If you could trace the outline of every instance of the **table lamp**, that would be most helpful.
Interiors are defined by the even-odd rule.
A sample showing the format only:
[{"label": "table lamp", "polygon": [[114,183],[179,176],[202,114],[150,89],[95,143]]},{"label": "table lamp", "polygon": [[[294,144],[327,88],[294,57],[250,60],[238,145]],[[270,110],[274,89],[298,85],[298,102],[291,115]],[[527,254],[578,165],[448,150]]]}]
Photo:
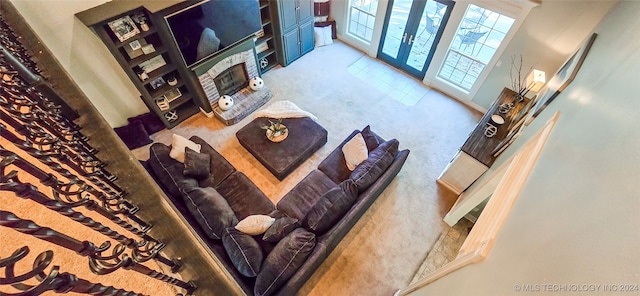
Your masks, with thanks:
[{"label": "table lamp", "polygon": [[546,82],[545,77],[545,72],[537,69],[533,69],[528,75],[525,80],[526,87],[520,90],[519,95],[521,101],[523,100],[527,93],[531,91],[538,92]]}]

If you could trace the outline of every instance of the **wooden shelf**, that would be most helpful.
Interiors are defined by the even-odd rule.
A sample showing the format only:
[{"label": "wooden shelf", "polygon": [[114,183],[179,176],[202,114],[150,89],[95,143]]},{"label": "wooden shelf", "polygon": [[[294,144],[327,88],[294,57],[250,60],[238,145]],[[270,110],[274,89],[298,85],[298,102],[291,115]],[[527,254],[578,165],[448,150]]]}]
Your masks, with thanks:
[{"label": "wooden shelf", "polygon": [[[163,26],[154,27],[154,22],[160,22],[160,18],[152,15],[144,8],[138,7],[121,14],[105,19],[92,26],[112,54],[141,94],[141,98],[147,107],[160,118],[167,128],[173,127],[199,111],[199,107],[196,101],[196,93],[185,80],[179,65],[174,63],[172,54],[163,39]],[[119,40],[108,25],[109,22],[127,16],[132,16],[140,13],[145,13],[149,30],[143,32],[138,25],[139,33],[123,41]],[[140,64],[162,55],[165,65],[147,73],[148,78],[143,81],[138,75]],[[181,96],[169,103],[171,109],[163,111],[156,105],[156,100],[172,89],[180,89]],[[133,41],[140,41],[141,45],[152,44],[154,48],[153,52],[146,54],[127,48]],[[164,84],[155,89],[151,86],[151,82],[161,77],[164,79]],[[167,81],[170,76],[175,76],[178,80],[177,84],[172,86],[168,85]],[[165,115],[174,111],[179,117],[175,120],[169,121]]]}]

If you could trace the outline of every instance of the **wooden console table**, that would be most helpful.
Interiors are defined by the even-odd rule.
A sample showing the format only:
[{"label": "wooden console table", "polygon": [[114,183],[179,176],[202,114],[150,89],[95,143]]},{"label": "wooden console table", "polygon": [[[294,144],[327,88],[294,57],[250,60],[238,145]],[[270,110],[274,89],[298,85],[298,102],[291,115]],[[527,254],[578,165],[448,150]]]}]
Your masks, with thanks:
[{"label": "wooden console table", "polygon": [[[495,160],[494,151],[509,133],[508,129],[515,117],[520,111],[528,103],[529,99],[525,98],[523,102],[515,103],[515,105],[508,113],[502,114],[498,111],[500,104],[513,102],[517,97],[517,93],[505,87],[501,93],[478,123],[468,138],[438,178],[437,182],[443,185],[459,195],[465,190],[489,168]],[[491,116],[497,114],[503,117],[505,122],[501,125],[496,125],[497,131],[493,137],[489,137],[485,136],[486,125],[491,122]]]}]

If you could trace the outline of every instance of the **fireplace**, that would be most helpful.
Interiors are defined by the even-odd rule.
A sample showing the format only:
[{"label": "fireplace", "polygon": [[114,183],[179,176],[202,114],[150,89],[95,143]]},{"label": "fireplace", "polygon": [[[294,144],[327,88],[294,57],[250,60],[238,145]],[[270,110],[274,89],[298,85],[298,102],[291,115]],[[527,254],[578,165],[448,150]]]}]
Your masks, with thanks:
[{"label": "fireplace", "polygon": [[227,55],[209,69],[198,76],[202,88],[210,104],[214,106],[221,95],[232,95],[247,87],[250,78],[259,76],[257,64],[253,49]]},{"label": "fireplace", "polygon": [[[266,103],[273,96],[267,86],[257,90],[252,90],[249,86],[250,79],[254,77],[259,77],[256,55],[254,54],[253,42],[247,42],[236,47],[228,53],[223,53],[213,61],[205,66],[201,66],[197,71],[199,81],[206,96],[213,110],[212,114],[205,114],[211,117],[215,116],[227,125],[235,124]],[[234,102],[232,109],[224,110],[220,109],[217,105],[217,101],[223,95],[230,95]],[[240,49],[244,47],[248,49]]]},{"label": "fireplace", "polygon": [[219,94],[228,95],[232,95],[243,88],[248,86],[248,76],[245,63],[241,63],[231,67],[226,70],[213,79]]}]

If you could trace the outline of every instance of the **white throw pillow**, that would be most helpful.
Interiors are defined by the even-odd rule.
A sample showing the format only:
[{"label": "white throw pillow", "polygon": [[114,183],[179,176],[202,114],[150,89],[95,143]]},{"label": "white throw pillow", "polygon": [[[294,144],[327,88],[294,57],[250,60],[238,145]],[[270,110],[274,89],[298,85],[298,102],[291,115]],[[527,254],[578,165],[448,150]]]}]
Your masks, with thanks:
[{"label": "white throw pillow", "polygon": [[332,27],[330,24],[329,26],[321,27],[314,27],[315,46],[318,47],[328,45],[333,43],[332,34]]},{"label": "white throw pillow", "polygon": [[352,172],[357,166],[368,158],[368,152],[367,148],[366,143],[361,133],[358,133],[342,147],[342,151],[344,155],[347,167]]},{"label": "white throw pillow", "polygon": [[265,215],[250,215],[238,223],[235,227],[238,230],[246,234],[251,235],[259,235],[264,233],[274,222],[275,218]]},{"label": "white throw pillow", "polygon": [[187,147],[199,153],[201,148],[201,144],[197,144],[192,141],[181,136],[173,133],[172,142],[172,148],[169,155],[172,158],[184,164],[185,151],[186,146]]}]

